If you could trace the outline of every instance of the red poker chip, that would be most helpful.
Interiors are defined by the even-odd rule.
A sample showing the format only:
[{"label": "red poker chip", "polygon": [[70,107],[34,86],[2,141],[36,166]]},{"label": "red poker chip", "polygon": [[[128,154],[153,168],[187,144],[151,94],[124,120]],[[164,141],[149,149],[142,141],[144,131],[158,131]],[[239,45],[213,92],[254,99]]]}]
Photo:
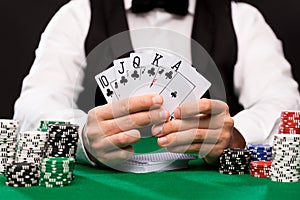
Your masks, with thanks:
[{"label": "red poker chip", "polygon": [[265,173],[264,175],[264,173],[260,173],[250,172],[250,175],[254,177],[261,178],[267,178],[271,175],[269,173]]},{"label": "red poker chip", "polygon": [[255,172],[262,173],[266,173],[270,171],[270,167],[269,169],[250,169],[250,171]]},{"label": "red poker chip", "polygon": [[292,134],[299,135],[300,133],[300,131],[296,132],[297,131],[278,131],[279,134]]},{"label": "red poker chip", "polygon": [[250,174],[257,175],[269,175],[269,172],[261,172],[251,171]]},{"label": "red poker chip", "polygon": [[250,166],[253,167],[271,167],[272,163],[272,161],[252,161],[251,163],[250,161]]},{"label": "red poker chip", "polygon": [[289,122],[283,122],[284,123],[280,124],[280,127],[285,128],[299,128],[299,126],[300,128],[299,123]]},{"label": "red poker chip", "polygon": [[269,178],[271,176],[267,175],[250,175],[257,178]]},{"label": "red poker chip", "polygon": [[300,117],[300,111],[296,110],[284,110],[286,111],[282,111],[281,114],[281,115],[285,115],[290,114],[299,115]]},{"label": "red poker chip", "polygon": [[270,171],[270,167],[266,168],[252,168],[249,170],[253,171],[260,172],[265,172]]},{"label": "red poker chip", "polygon": [[300,120],[298,119],[288,118],[290,119],[282,118],[281,119],[281,123],[279,124],[288,124],[286,125],[291,124],[289,125],[294,124],[295,125],[299,125]]},{"label": "red poker chip", "polygon": [[299,132],[300,130],[300,129],[297,129],[291,128],[289,129],[279,129],[280,132]]},{"label": "red poker chip", "polygon": [[279,129],[300,129],[300,128],[299,124],[281,124],[279,127]]}]

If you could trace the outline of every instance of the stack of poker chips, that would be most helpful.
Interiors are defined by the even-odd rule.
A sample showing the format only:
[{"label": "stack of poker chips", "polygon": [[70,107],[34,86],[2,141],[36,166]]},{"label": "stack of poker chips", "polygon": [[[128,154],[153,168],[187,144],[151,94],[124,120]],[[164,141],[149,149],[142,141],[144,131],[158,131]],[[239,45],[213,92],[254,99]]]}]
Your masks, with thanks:
[{"label": "stack of poker chips", "polygon": [[300,134],[300,111],[284,111],[281,113],[280,122],[278,133],[281,134]]},{"label": "stack of poker chips", "polygon": [[6,184],[7,186],[20,187],[29,187],[38,185],[39,181],[39,170],[37,165],[33,163],[30,163],[25,162],[21,163],[14,163],[7,166],[7,175]]},{"label": "stack of poker chips", "polygon": [[56,124],[70,124],[70,122],[57,120],[41,120],[40,123],[39,129],[37,130],[44,132],[48,132],[48,129],[49,125]]},{"label": "stack of poker chips", "polygon": [[11,164],[14,160],[16,150],[17,142],[17,134],[19,125],[18,121],[12,120],[7,120],[4,119],[0,120],[0,174],[4,174],[6,170],[6,166],[7,164]]},{"label": "stack of poker chips", "polygon": [[54,158],[43,158],[40,164],[40,180],[39,184],[40,186],[51,187],[63,187],[71,184],[74,178],[73,173],[73,172],[75,165],[75,159],[73,158],[58,157]]},{"label": "stack of poker chips", "polygon": [[273,144],[273,148],[272,152],[273,156],[273,160],[270,173],[270,178],[272,181],[283,182],[298,182],[300,179],[300,111],[283,111],[281,114],[281,119],[278,134],[275,134]]},{"label": "stack of poker chips", "polygon": [[277,134],[274,136],[273,153],[273,162],[271,168],[270,177],[272,181],[283,182],[298,182],[300,179],[300,135],[288,134]]},{"label": "stack of poker chips", "polygon": [[223,153],[220,157],[220,162],[219,171],[221,174],[238,175],[248,173],[249,169],[248,167],[249,165],[251,155],[251,151],[244,149],[232,148],[234,149],[227,148],[229,149],[225,149]]},{"label": "stack of poker chips", "polygon": [[272,159],[272,146],[268,144],[248,144],[247,147],[247,149],[251,151],[251,161],[271,161]]},{"label": "stack of poker chips", "polygon": [[46,147],[46,150],[45,157],[68,157],[75,158],[76,154],[78,139],[78,128],[80,128],[76,125],[70,124],[51,124],[48,129],[49,137]]},{"label": "stack of poker chips", "polygon": [[32,163],[36,163],[38,166],[42,157],[43,159],[45,152],[45,145],[48,139],[48,133],[39,131],[28,131],[24,132],[20,132],[20,136],[15,161],[19,163],[25,162]]},{"label": "stack of poker chips", "polygon": [[270,170],[272,163],[272,161],[254,161],[250,162],[250,175],[255,177],[262,178],[268,178],[270,175]]}]

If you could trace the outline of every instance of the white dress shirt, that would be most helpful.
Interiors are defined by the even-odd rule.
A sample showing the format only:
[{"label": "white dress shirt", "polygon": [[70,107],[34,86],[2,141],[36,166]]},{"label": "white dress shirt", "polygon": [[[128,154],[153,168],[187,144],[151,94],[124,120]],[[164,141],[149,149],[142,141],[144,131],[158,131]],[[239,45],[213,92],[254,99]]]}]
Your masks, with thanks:
[{"label": "white dress shirt", "polygon": [[[14,118],[21,121],[21,130],[36,130],[41,119],[58,119],[67,120],[79,124],[82,129],[88,115],[76,106],[76,102],[80,93],[83,89],[82,83],[86,66],[86,58],[84,44],[89,29],[91,14],[89,0],[72,0],[58,11],[51,21],[42,35],[40,43],[36,53],[36,58],[28,76],[24,79],[20,98],[16,101]],[[247,143],[271,143],[273,135],[277,130],[280,113],[283,110],[299,109],[300,99],[296,83],[292,78],[290,65],[284,57],[281,43],[276,37],[258,10],[248,4],[232,2],[232,18],[238,41],[238,59],[234,69],[234,89],[240,102],[246,109],[234,116],[235,128],[241,132]],[[195,5],[195,0],[190,0],[189,12],[187,16],[180,18],[157,9],[144,14],[137,15],[130,12],[131,0],[125,0],[125,6],[130,30],[148,27],[159,27],[176,31],[188,37],[191,35]],[[78,160],[82,162],[88,161],[80,141],[77,156]]]}]

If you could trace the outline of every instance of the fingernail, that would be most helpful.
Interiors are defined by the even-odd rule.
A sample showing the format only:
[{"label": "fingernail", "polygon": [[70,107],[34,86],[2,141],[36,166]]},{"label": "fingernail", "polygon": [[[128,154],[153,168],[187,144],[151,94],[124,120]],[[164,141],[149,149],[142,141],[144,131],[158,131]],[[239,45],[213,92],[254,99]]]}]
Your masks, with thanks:
[{"label": "fingernail", "polygon": [[167,119],[168,115],[168,113],[164,108],[161,112],[160,110],[160,114],[159,112],[161,119]]},{"label": "fingernail", "polygon": [[160,145],[164,145],[168,143],[168,141],[166,137],[160,137],[162,138],[158,138],[158,142]]},{"label": "fingernail", "polygon": [[152,131],[153,135],[157,135],[158,134],[162,131],[163,125],[162,124],[160,125],[154,125]]},{"label": "fingernail", "polygon": [[155,95],[152,99],[153,103],[156,104],[161,104],[162,102],[162,97],[159,95]]}]

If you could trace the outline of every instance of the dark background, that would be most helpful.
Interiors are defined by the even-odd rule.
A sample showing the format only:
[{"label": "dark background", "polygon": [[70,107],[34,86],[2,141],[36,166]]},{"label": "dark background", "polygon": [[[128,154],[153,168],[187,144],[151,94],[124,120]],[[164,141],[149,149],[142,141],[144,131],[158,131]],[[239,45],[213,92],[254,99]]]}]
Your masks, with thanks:
[{"label": "dark background", "polygon": [[[21,89],[22,80],[28,73],[34,59],[34,52],[38,45],[40,35],[43,31],[51,18],[60,7],[69,0],[28,0],[24,1],[20,0],[12,0],[10,1],[2,1],[0,4],[0,25],[1,23],[0,36],[1,40],[0,47],[1,70],[0,87],[1,96],[0,99],[0,118],[12,118],[13,114],[13,106],[15,101],[18,97]],[[300,44],[300,0],[246,0],[244,1],[250,3],[261,11],[277,35],[284,43],[284,49],[287,58],[293,66],[293,73],[296,80],[300,83],[300,55],[297,54],[300,52],[299,42]]]}]

